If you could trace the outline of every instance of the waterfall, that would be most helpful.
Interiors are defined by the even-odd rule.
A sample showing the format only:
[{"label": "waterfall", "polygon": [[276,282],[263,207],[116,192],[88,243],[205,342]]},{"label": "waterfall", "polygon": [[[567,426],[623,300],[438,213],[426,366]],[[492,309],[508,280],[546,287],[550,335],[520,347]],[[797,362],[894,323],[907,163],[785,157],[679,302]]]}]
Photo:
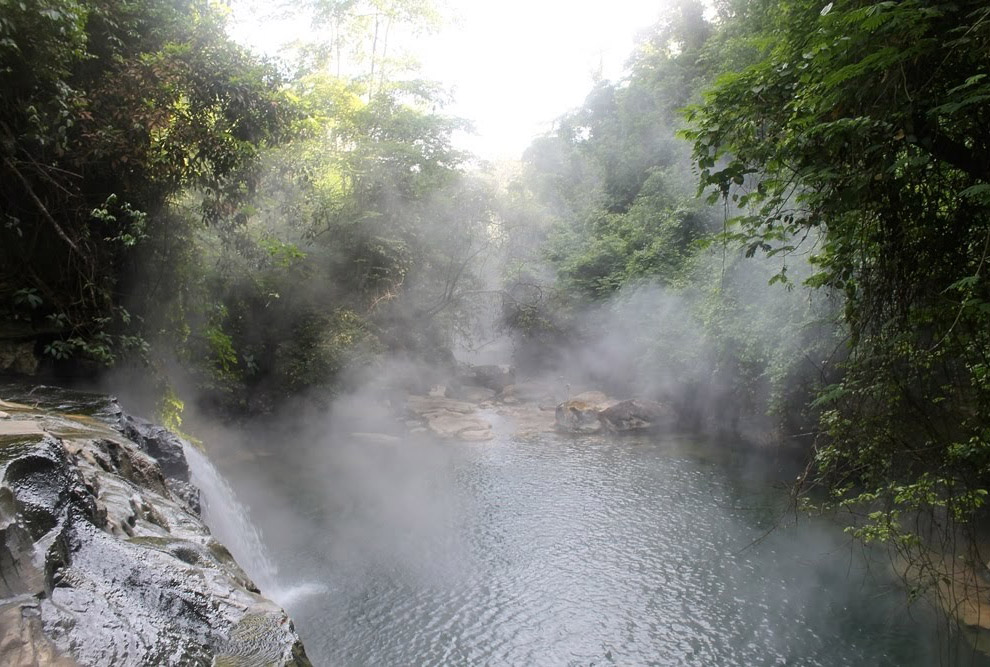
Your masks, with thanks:
[{"label": "waterfall", "polygon": [[272,559],[256,526],[251,522],[247,508],[237,499],[236,494],[205,454],[183,439],[183,448],[190,472],[190,482],[200,490],[201,516],[215,538],[227,548],[241,567],[260,589],[264,595],[289,610],[301,600],[328,593],[328,586],[314,582],[285,582]]},{"label": "waterfall", "polygon": [[235,493],[206,455],[190,443],[183,441],[183,448],[190,472],[192,484],[200,490],[201,512],[202,518],[216,539],[228,549],[242,568],[254,581],[264,594],[279,602],[277,593],[278,571],[267,550],[259,532],[250,520],[247,509],[237,498]]}]

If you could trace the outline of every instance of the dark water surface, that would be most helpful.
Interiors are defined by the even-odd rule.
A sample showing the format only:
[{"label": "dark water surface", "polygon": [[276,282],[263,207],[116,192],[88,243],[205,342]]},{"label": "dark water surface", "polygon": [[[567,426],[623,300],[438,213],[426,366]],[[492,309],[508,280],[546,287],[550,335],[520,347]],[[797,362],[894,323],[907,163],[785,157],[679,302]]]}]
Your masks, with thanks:
[{"label": "dark water surface", "polygon": [[[263,535],[278,572],[266,591],[288,609],[316,665],[934,665],[940,662],[937,624],[921,604],[909,609],[883,558],[870,559],[833,524],[788,513],[786,482],[797,470],[768,456],[672,437],[654,439],[546,436],[530,440],[505,437],[486,443],[370,442],[331,435],[309,447],[282,441],[273,454],[227,468]],[[952,663],[969,664],[975,656],[960,642]]]}]

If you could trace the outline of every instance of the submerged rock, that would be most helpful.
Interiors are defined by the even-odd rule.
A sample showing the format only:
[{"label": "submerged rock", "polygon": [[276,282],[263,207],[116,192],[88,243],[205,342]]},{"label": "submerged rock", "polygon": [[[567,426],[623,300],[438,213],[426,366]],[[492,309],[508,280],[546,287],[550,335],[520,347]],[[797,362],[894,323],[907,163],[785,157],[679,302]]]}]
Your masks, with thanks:
[{"label": "submerged rock", "polygon": [[401,443],[401,439],[395,435],[373,432],[351,432],[350,437],[357,441],[374,444],[397,444]]},{"label": "submerged rock", "polygon": [[515,435],[519,437],[531,437],[543,433],[552,433],[555,429],[555,409],[552,405],[549,409],[532,403],[522,403],[520,404],[504,404],[497,407],[497,412],[512,428]]},{"label": "submerged rock", "polygon": [[189,503],[176,494],[168,482],[189,483],[180,441],[166,431],[136,427],[148,450],[153,439],[162,447],[179,442],[167,469],[185,479],[166,477],[161,466],[147,451],[103,420],[6,403],[11,416],[0,435],[0,614],[0,664],[9,665],[308,665],[304,650],[285,611],[261,595],[223,546],[217,543]]}]

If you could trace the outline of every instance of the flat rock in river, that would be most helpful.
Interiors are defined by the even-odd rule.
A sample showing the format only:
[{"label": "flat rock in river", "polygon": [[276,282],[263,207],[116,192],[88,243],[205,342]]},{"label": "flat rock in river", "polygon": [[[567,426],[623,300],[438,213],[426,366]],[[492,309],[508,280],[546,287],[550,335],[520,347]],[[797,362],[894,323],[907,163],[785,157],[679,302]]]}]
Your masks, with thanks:
[{"label": "flat rock in river", "polygon": [[483,440],[488,440],[493,437],[490,423],[480,417],[456,413],[437,413],[430,415],[427,419],[427,427],[435,434],[444,439],[455,439],[476,441]]}]

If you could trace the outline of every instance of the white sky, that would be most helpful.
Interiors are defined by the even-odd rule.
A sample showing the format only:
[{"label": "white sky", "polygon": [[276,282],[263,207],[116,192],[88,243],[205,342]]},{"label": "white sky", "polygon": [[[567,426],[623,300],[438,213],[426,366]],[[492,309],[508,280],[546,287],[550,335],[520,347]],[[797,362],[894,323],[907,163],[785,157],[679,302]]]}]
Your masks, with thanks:
[{"label": "white sky", "polygon": [[[594,72],[601,69],[606,78],[617,78],[635,43],[636,35],[654,23],[661,15],[666,0],[446,0],[454,18],[436,34],[420,38],[415,44],[405,47],[420,59],[422,76],[439,81],[452,90],[455,102],[446,111],[473,121],[478,136],[455,136],[458,147],[469,150],[486,159],[517,159],[535,136],[548,130],[553,119],[580,104],[592,86]],[[307,27],[268,20],[261,23],[234,23],[233,37],[260,52],[276,53],[280,44]],[[242,16],[235,2],[235,19]]]}]

